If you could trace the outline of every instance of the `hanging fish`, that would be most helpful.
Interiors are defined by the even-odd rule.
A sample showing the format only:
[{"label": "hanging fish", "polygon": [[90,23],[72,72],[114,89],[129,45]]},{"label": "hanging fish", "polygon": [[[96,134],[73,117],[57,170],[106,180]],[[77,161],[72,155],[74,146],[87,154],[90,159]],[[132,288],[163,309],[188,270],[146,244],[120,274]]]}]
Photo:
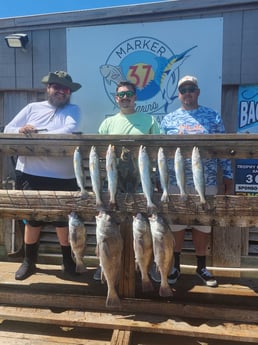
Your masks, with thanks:
[{"label": "hanging fish", "polygon": [[166,297],[173,296],[173,293],[168,283],[168,279],[167,278],[172,269],[173,263],[173,258],[174,248],[175,242],[173,234],[169,227],[165,222],[162,217],[158,216],[157,214],[153,214],[149,219],[150,223],[150,227],[152,236],[153,246],[154,259],[157,268],[160,273],[161,278],[161,282],[159,292],[160,297]]},{"label": "hanging fish", "polygon": [[177,185],[180,191],[181,198],[184,200],[188,199],[187,198],[187,194],[185,191],[185,180],[184,163],[184,159],[181,153],[181,149],[178,147],[175,152],[174,161],[174,167]]},{"label": "hanging fish", "polygon": [[84,187],[84,181],[83,183],[84,178],[83,175],[82,160],[79,147],[76,147],[73,157],[73,165],[76,179],[78,187],[80,188],[82,198],[84,199],[88,197],[88,194]]},{"label": "hanging fish", "polygon": [[151,281],[148,274],[151,264],[153,261],[153,254],[152,239],[149,222],[140,212],[135,216],[133,216],[133,244],[135,256],[135,262],[141,273],[142,285],[142,291],[144,292],[153,291],[154,289]]},{"label": "hanging fish", "polygon": [[69,240],[73,254],[74,254],[76,265],[76,272],[78,273],[82,273],[86,271],[85,265],[83,259],[86,248],[86,242],[87,234],[86,229],[84,223],[80,218],[75,212],[71,212],[68,217],[69,219]]},{"label": "hanging fish", "polygon": [[192,151],[192,168],[193,180],[195,188],[199,196],[200,196],[200,200],[201,204],[205,204],[206,203],[205,194],[205,183],[204,170],[200,154],[198,147],[194,147]]},{"label": "hanging fish", "polygon": [[161,202],[166,203],[169,201],[169,194],[168,190],[169,182],[169,175],[167,161],[164,151],[162,147],[160,147],[158,151],[158,167],[160,179],[160,181],[163,193],[162,194],[161,198]]},{"label": "hanging fish", "polygon": [[141,145],[139,150],[138,159],[138,164],[141,182],[143,192],[147,200],[147,208],[150,213],[152,213],[156,208],[156,206],[152,201],[153,188],[151,178],[151,170],[150,161],[148,156],[147,151],[145,146]]},{"label": "hanging fish", "polygon": [[137,189],[139,182],[139,173],[138,169],[137,164],[132,156],[131,151],[125,147],[123,145],[120,157],[118,163],[118,175],[119,187],[122,192],[129,193],[135,193]]},{"label": "hanging fish", "polygon": [[101,188],[102,190],[101,182],[101,178],[100,167],[99,158],[95,146],[92,146],[90,151],[89,160],[89,168],[93,192],[95,193],[96,199],[96,208],[98,211],[102,209],[103,209],[103,203],[101,197]]},{"label": "hanging fish", "polygon": [[112,217],[102,210],[96,217],[96,232],[97,250],[97,254],[99,258],[102,272],[107,283],[108,291],[106,301],[106,307],[120,307],[121,302],[116,289],[119,279],[121,265],[123,246],[123,242],[119,227],[116,223]]},{"label": "hanging fish", "polygon": [[110,198],[109,202],[110,206],[112,206],[116,205],[116,195],[118,183],[118,179],[117,160],[114,145],[110,144],[106,153],[106,168],[108,183],[108,187]]}]

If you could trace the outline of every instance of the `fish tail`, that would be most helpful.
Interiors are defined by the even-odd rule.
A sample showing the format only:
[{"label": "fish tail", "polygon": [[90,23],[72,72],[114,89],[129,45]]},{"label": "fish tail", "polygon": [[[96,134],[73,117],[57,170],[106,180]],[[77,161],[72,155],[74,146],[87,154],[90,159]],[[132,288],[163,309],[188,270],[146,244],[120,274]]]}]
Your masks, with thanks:
[{"label": "fish tail", "polygon": [[119,297],[116,292],[117,291],[113,291],[113,293],[108,293],[106,300],[106,307],[109,308],[120,308],[121,306],[121,302]]},{"label": "fish tail", "polygon": [[200,203],[202,204],[206,204],[206,201],[205,196],[201,195],[200,196]]},{"label": "fish tail", "polygon": [[169,196],[167,191],[163,191],[163,193],[161,197],[161,202],[166,203],[170,202],[169,201]]},{"label": "fish tail", "polygon": [[103,202],[102,201],[98,201],[97,203],[96,201],[96,210],[99,211],[103,211],[105,209],[104,206]]},{"label": "fish tail", "polygon": [[186,202],[188,198],[188,194],[184,192],[180,194],[180,199],[185,202],[185,200]]},{"label": "fish tail", "polygon": [[85,200],[86,199],[88,198],[88,192],[86,190],[82,190],[84,191],[81,191],[81,199]]},{"label": "fish tail", "polygon": [[161,284],[159,291],[159,296],[164,297],[169,297],[173,296],[173,292],[170,287],[169,285],[163,286]]},{"label": "fish tail", "polygon": [[149,292],[154,291],[154,288],[151,281],[150,280],[150,279],[146,280],[142,280],[142,291],[145,292]]},{"label": "fish tail", "polygon": [[153,213],[157,212],[157,206],[151,201],[149,202],[148,202],[147,206],[147,210],[149,214],[153,214]]},{"label": "fish tail", "polygon": [[85,266],[83,261],[76,263],[76,272],[79,273],[83,273],[87,271],[87,270]]}]

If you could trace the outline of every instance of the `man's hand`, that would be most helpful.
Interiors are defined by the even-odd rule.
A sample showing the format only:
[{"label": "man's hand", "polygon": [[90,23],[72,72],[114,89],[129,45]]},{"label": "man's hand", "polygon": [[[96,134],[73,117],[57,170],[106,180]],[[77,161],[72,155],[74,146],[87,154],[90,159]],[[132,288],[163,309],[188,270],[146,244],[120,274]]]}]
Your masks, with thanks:
[{"label": "man's hand", "polygon": [[19,129],[19,133],[28,134],[32,133],[36,133],[37,131],[36,127],[32,126],[34,125],[27,124]]}]

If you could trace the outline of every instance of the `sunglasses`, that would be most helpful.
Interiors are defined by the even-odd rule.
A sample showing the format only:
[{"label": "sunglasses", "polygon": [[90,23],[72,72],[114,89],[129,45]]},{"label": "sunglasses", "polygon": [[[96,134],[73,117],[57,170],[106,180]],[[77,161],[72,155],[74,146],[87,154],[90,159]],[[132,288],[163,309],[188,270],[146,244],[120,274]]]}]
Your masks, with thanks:
[{"label": "sunglasses", "polygon": [[67,87],[61,86],[63,85],[54,84],[50,84],[50,88],[51,87],[56,91],[61,91],[65,93],[66,94],[70,94],[71,92],[71,90]]},{"label": "sunglasses", "polygon": [[135,94],[133,91],[120,91],[122,92],[117,92],[117,96],[121,99],[125,97],[124,96],[128,97],[129,98],[133,97]]},{"label": "sunglasses", "polygon": [[194,93],[197,89],[196,87],[192,86],[193,87],[180,88],[179,91],[181,94],[184,94],[188,92],[189,93]]}]

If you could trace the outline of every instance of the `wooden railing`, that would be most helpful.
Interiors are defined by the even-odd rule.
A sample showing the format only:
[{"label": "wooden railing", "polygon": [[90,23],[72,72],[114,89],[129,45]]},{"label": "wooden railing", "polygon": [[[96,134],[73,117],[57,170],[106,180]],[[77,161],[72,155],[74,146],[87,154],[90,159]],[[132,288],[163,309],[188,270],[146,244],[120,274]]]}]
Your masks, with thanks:
[{"label": "wooden railing", "polygon": [[[168,158],[173,158],[176,148],[180,147],[184,157],[190,157],[193,146],[199,146],[202,157],[229,158],[233,160],[237,158],[258,158],[258,136],[247,134],[186,135],[174,136],[158,135],[124,136],[82,135],[78,134],[64,135],[46,135],[35,134],[29,137],[18,134],[0,134],[0,152],[5,155],[24,155],[51,156],[60,157],[73,155],[74,149],[79,145],[83,159],[88,159],[89,152],[92,145],[96,145],[99,156],[104,159],[108,145],[111,143],[115,145],[119,157],[123,145],[129,148],[133,154],[137,156],[140,145],[146,145],[151,161],[155,164],[158,148],[162,145]],[[170,214],[173,221],[185,224],[186,221],[192,224],[196,224],[228,226],[253,226],[257,224],[258,199],[245,196],[227,195],[207,196],[207,206],[199,206],[198,195],[190,195],[186,202],[181,200],[179,195],[170,195],[170,203],[161,205],[160,200],[160,193],[154,192],[153,200],[157,203],[159,213]],[[85,200],[81,200],[79,192],[24,191],[8,190],[2,189],[0,193],[0,215],[4,217],[18,218],[22,216],[27,218],[48,219],[67,217],[67,212],[73,210],[79,212],[85,220],[91,220],[96,213],[95,206],[95,196],[89,189],[89,197]],[[118,193],[117,198],[118,207],[116,213],[125,213],[146,212],[146,202],[143,194],[137,193],[132,196],[131,202],[128,202],[128,196],[122,193]],[[107,192],[103,192],[104,203],[108,204],[108,197]]]},{"label": "wooden railing", "polygon": [[[126,146],[137,157],[140,145],[146,145],[151,160],[155,166],[159,146],[163,147],[167,158],[173,158],[176,148],[180,147],[184,157],[190,157],[194,146],[199,146],[202,158],[228,158],[233,160],[239,158],[258,158],[258,136],[246,134],[187,135],[175,136],[157,135],[127,136],[111,136],[75,134],[67,135],[46,135],[35,134],[29,137],[18,135],[0,134],[0,149],[3,156],[31,155],[60,157],[73,155],[75,148],[79,146],[83,159],[88,159],[91,146],[96,146],[99,155],[103,161],[109,144],[115,145],[119,157],[122,147]],[[185,203],[177,194],[170,195],[170,201],[166,204],[160,204],[161,193],[154,192],[153,199],[158,208],[158,212],[178,224],[200,224],[214,226],[214,236],[218,236],[218,227],[229,227],[234,231],[230,232],[231,240],[217,243],[218,252],[221,253],[221,247],[235,266],[239,265],[240,249],[239,242],[241,238],[238,228],[258,225],[258,198],[241,195],[219,195],[207,197],[207,205],[201,207],[198,195],[190,195]],[[81,199],[80,192],[28,191],[7,190],[1,189],[0,194],[0,216],[11,218],[31,218],[48,220],[65,219],[71,210],[78,212],[85,220],[92,221],[97,213],[95,205],[95,197],[90,188],[88,199]],[[124,254],[124,275],[120,280],[120,295],[126,297],[133,297],[135,292],[134,272],[135,272],[131,225],[132,215],[138,212],[147,212],[146,200],[142,193],[132,194],[128,202],[128,195],[118,192],[117,197],[117,209],[113,211],[113,215],[121,223],[120,228],[125,239]],[[103,192],[103,200],[108,209],[108,192]],[[217,261],[221,262],[221,255],[218,255]],[[223,263],[229,262],[227,257]]]}]

